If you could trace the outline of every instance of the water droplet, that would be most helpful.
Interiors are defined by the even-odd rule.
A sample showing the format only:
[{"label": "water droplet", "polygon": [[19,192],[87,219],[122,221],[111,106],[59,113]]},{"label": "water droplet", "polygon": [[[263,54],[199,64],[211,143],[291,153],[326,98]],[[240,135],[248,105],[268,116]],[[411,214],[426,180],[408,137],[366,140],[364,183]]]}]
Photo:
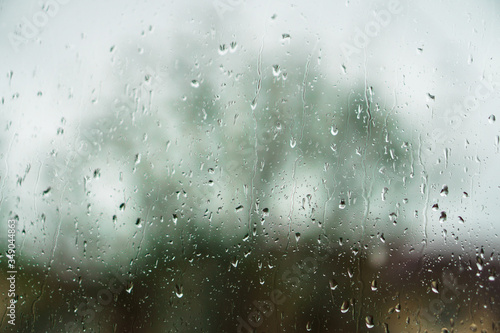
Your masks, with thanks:
[{"label": "water droplet", "polygon": [[257,100],[258,99],[254,98],[251,103],[251,109],[254,110],[256,109],[257,104]]},{"label": "water droplet", "polygon": [[235,210],[237,212],[239,212],[243,210],[244,206],[242,205],[240,205],[236,207]]},{"label": "water droplet", "polygon": [[140,163],[141,161],[141,154],[139,153],[135,155],[135,163],[136,165]]},{"label": "water droplet", "polygon": [[436,281],[432,281],[431,284],[431,288],[433,292],[437,294],[438,292],[439,294],[438,282]]},{"label": "water droplet", "polygon": [[397,223],[397,214],[394,212],[393,212],[389,214],[389,218],[393,223],[395,226]]},{"label": "water droplet", "polygon": [[432,210],[435,211],[439,210],[439,207],[437,203],[432,206]]},{"label": "water droplet", "polygon": [[234,256],[232,262],[231,260],[231,265],[236,268],[238,264],[239,260],[235,257]]},{"label": "water droplet", "polygon": [[331,126],[331,129],[330,130],[332,135],[335,136],[338,134],[338,128],[335,126]]},{"label": "water droplet", "polygon": [[482,271],[484,267],[484,263],[481,257],[477,257],[476,262],[477,267],[479,271]]},{"label": "water droplet", "polygon": [[234,41],[230,43],[230,52],[233,53],[237,50],[237,43]]},{"label": "water droplet", "polygon": [[386,187],[384,187],[381,194],[382,200],[383,201],[387,200],[386,199],[387,194],[388,190],[388,188]]},{"label": "water droplet", "polygon": [[276,78],[277,77],[280,75],[281,71],[280,66],[276,64],[277,65],[273,65],[272,68],[273,74]]},{"label": "water droplet", "polygon": [[175,293],[178,298],[182,298],[183,296],[183,286],[181,285],[176,284],[175,287]]},{"label": "water droplet", "polygon": [[341,306],[341,313],[346,313],[349,309],[349,302],[347,301],[343,301],[343,302]]},{"label": "water droplet", "polygon": [[369,329],[374,327],[373,317],[371,316],[366,316],[365,318],[365,322],[368,329],[369,327]]},{"label": "water droplet", "polygon": [[470,330],[473,332],[477,332],[478,328],[476,324],[472,323],[470,326]]},{"label": "water droplet", "polygon": [[119,207],[120,211],[124,211],[126,207],[126,204],[125,203],[121,203]]},{"label": "water droplet", "polygon": [[310,322],[308,321],[306,325],[306,329],[307,331],[311,331],[312,330],[312,326]]},{"label": "water droplet", "polygon": [[218,51],[220,55],[225,55],[228,51],[227,46],[225,44],[221,44],[223,45],[220,45]]},{"label": "water droplet", "polygon": [[343,199],[341,199],[339,205],[339,207],[340,209],[344,209],[346,206],[345,200]]},{"label": "water droplet", "polygon": [[286,33],[283,33],[282,36],[282,40],[285,41],[289,41],[291,37],[290,34]]},{"label": "water droplet", "polygon": [[50,185],[47,189],[42,192],[43,197],[44,196],[48,196],[50,193],[51,189]]},{"label": "water droplet", "polygon": [[132,291],[134,286],[133,282],[129,282],[128,287],[126,290],[127,293],[131,294]]},{"label": "water droplet", "polygon": [[175,226],[177,224],[178,218],[177,214],[173,214],[172,216],[172,220]]},{"label": "water droplet", "polygon": [[338,285],[337,281],[333,279],[330,279],[329,282],[330,289],[333,290],[337,289]]},{"label": "water droplet", "polygon": [[296,144],[296,141],[294,137],[293,136],[290,140],[290,144],[291,148],[295,148]]},{"label": "water droplet", "polygon": [[377,282],[376,280],[372,280],[371,285],[371,289],[372,291],[376,291],[378,289]]},{"label": "water droplet", "polygon": [[446,212],[442,211],[440,216],[439,221],[442,223],[446,221],[447,220],[447,216]]},{"label": "water droplet", "polygon": [[141,218],[137,218],[136,223],[135,222],[136,227],[141,228],[142,228],[142,220]]},{"label": "water droplet", "polygon": [[199,83],[197,80],[192,80],[191,82],[191,86],[195,88],[198,88],[200,84]]},{"label": "water droplet", "polygon": [[440,193],[442,197],[443,196],[447,196],[449,192],[448,186],[446,185],[444,185]]},{"label": "water droplet", "polygon": [[300,240],[301,234],[297,232],[295,235],[296,242],[298,242]]}]

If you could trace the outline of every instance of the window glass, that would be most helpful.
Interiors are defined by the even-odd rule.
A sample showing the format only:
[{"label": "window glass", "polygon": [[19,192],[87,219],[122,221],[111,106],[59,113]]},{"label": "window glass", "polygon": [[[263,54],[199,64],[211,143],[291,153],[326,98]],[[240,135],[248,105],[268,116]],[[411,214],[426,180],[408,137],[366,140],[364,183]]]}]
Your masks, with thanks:
[{"label": "window glass", "polygon": [[2,331],[25,332],[495,332],[500,331],[499,282],[499,199],[500,129],[496,119],[500,104],[499,52],[500,8],[496,1],[408,1],[404,0],[280,1],[211,0],[207,1],[29,1],[0,3],[0,46],[2,53],[0,84],[0,178]]}]

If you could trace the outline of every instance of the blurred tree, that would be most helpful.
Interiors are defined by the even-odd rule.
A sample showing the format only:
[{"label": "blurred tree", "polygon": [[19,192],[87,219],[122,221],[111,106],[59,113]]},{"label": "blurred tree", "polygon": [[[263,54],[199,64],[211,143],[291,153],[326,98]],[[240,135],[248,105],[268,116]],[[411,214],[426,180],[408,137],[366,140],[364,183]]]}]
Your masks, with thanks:
[{"label": "blurred tree", "polygon": [[[179,38],[168,56],[151,45],[145,55],[116,45],[109,51],[115,77],[107,83],[112,94],[102,99],[103,117],[85,121],[78,130],[60,139],[62,148],[53,154],[55,163],[44,175],[52,194],[42,210],[50,222],[43,244],[32,245],[42,249],[35,261],[26,263],[33,293],[22,306],[22,313],[34,320],[23,324],[26,330],[52,330],[140,332],[232,332],[254,326],[265,332],[330,330],[354,332],[373,325],[377,331],[412,329],[420,305],[408,298],[430,292],[412,272],[422,271],[413,247],[420,245],[421,223],[405,205],[407,196],[421,184],[413,180],[417,153],[411,134],[402,124],[395,111],[396,105],[387,105],[377,97],[377,86],[360,77],[345,81],[340,74],[332,74],[311,43],[288,48],[281,53],[236,43],[214,49],[212,44],[188,35]],[[427,324],[435,330],[443,320]],[[400,284],[407,278],[412,278],[405,287]],[[119,280],[117,289],[108,283]],[[39,268],[37,261],[49,264]],[[439,263],[436,271],[448,265]]]}]

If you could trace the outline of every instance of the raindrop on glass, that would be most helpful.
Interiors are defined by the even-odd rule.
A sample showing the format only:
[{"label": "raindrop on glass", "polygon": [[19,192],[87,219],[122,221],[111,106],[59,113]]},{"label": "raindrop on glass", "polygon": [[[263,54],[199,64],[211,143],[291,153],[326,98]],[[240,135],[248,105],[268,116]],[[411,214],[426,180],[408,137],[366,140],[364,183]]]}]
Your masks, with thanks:
[{"label": "raindrop on glass", "polygon": [[175,289],[175,293],[178,298],[182,298],[183,296],[183,286],[181,285],[176,284]]},{"label": "raindrop on glass", "polygon": [[337,289],[338,285],[337,281],[333,279],[332,278],[329,282],[330,289],[333,290]]},{"label": "raindrop on glass", "polygon": [[254,110],[256,109],[257,104],[257,100],[258,99],[254,98],[251,103],[251,109]]},{"label": "raindrop on glass", "polygon": [[448,187],[447,185],[444,185],[440,193],[442,197],[443,196],[447,196],[449,192]]},{"label": "raindrop on glass", "polygon": [[276,78],[277,77],[280,75],[281,71],[280,66],[276,64],[277,65],[273,65],[272,68],[273,74]]},{"label": "raindrop on glass", "polygon": [[447,220],[447,216],[446,212],[442,211],[440,216],[439,221],[442,223],[446,221]]},{"label": "raindrop on glass", "polygon": [[436,281],[432,281],[431,284],[431,288],[433,292],[437,294],[438,292],[439,294],[438,282]]},{"label": "raindrop on glass", "polygon": [[479,271],[482,271],[484,266],[484,263],[481,257],[477,257],[476,261],[476,265]]},{"label": "raindrop on glass", "polygon": [[370,329],[374,327],[373,317],[371,316],[366,316],[365,319],[366,327]]},{"label": "raindrop on glass", "polygon": [[230,43],[230,52],[233,53],[237,50],[237,43],[234,41]]},{"label": "raindrop on glass", "polygon": [[345,200],[343,199],[341,199],[339,205],[339,207],[340,209],[344,209],[346,206]]},{"label": "raindrop on glass", "polygon": [[349,309],[349,302],[347,301],[343,301],[342,306],[341,304],[341,309],[340,309],[342,313],[346,313]]},{"label": "raindrop on glass", "polygon": [[223,45],[220,45],[218,51],[220,55],[225,55],[228,51],[228,49],[226,45],[225,44],[221,44]]}]

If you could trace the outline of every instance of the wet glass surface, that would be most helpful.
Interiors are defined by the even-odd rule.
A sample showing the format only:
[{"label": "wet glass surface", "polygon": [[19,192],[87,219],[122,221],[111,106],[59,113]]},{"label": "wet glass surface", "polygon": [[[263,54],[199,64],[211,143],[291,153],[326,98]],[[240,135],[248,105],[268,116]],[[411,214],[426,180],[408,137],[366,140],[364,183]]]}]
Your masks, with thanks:
[{"label": "wet glass surface", "polygon": [[496,121],[500,104],[499,50],[500,8],[496,1],[406,1],[402,0],[317,2],[217,0],[203,1],[30,1],[0,3],[0,45],[1,51],[0,108],[1,316],[1,331],[26,332],[496,332],[500,331],[499,282],[496,276],[499,265],[499,125]]}]

